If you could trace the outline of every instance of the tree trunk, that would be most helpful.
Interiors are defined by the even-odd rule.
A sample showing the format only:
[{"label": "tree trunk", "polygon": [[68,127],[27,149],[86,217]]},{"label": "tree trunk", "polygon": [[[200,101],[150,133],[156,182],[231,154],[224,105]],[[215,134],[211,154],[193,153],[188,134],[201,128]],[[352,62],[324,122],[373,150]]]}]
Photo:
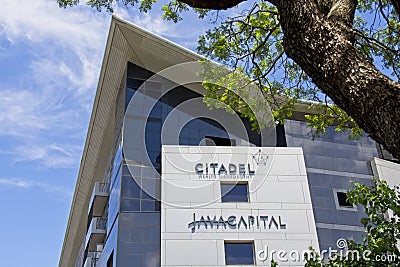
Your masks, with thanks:
[{"label": "tree trunk", "polygon": [[400,22],[400,1],[398,0],[392,0],[389,2],[391,2],[394,8],[395,9],[398,16]]},{"label": "tree trunk", "polygon": [[[360,127],[364,130],[376,141],[382,144],[396,158],[400,159],[400,84],[393,81],[380,72],[367,57],[358,52],[352,43],[353,39],[351,29],[357,0],[269,0],[269,2],[277,6],[280,16],[280,20],[284,35],[284,47],[286,54],[296,62],[312,79],[315,84],[355,120]],[[246,0],[238,0],[218,1],[217,5],[215,1],[187,0],[179,0],[195,7],[215,9],[227,8]],[[397,0],[391,0],[395,8],[399,13],[399,5]]]},{"label": "tree trunk", "polygon": [[339,106],[344,110],[374,139],[381,144],[397,158],[400,158],[400,85],[394,82],[377,70],[370,60],[356,50],[349,39],[348,31],[323,16],[314,2],[309,0],[292,0],[288,1],[282,1],[277,5],[280,15],[280,20],[284,35],[284,48],[286,53],[312,78],[313,82]]}]

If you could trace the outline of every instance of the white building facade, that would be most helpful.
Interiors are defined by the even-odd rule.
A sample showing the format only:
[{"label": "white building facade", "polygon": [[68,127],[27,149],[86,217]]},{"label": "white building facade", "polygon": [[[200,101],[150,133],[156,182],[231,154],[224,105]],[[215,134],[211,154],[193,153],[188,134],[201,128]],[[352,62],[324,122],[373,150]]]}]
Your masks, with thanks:
[{"label": "white building facade", "polygon": [[[298,251],[299,255],[310,247],[319,250],[316,229],[303,154],[301,148],[232,147],[176,146],[163,146],[161,209],[161,266],[219,266],[247,264],[254,265],[269,265],[271,251]],[[288,262],[280,261],[279,266],[304,266],[304,262],[293,255],[285,255],[282,259],[287,258]],[[272,255],[278,261],[278,255]]]}]

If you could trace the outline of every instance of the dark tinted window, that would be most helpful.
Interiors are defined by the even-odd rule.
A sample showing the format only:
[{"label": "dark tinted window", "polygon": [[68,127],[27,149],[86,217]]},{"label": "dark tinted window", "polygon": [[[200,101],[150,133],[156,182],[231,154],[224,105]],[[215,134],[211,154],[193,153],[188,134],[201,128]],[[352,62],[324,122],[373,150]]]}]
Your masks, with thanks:
[{"label": "dark tinted window", "polygon": [[353,208],[353,206],[347,199],[347,194],[344,192],[337,192],[337,197],[339,205],[339,206]]},{"label": "dark tinted window", "polygon": [[237,184],[231,183],[221,183],[221,201],[224,202],[248,202],[248,183],[235,183]]},{"label": "dark tinted window", "polygon": [[378,153],[379,158],[380,158],[391,161],[396,163],[400,163],[400,160],[393,157],[393,155],[389,152],[380,144],[376,143],[376,145]]},{"label": "dark tinted window", "polygon": [[253,242],[245,242],[237,243],[225,242],[224,247],[225,245],[225,264],[228,265],[254,265],[254,253]]},{"label": "dark tinted window", "polygon": [[113,252],[112,252],[107,261],[107,267],[113,267]]},{"label": "dark tinted window", "polygon": [[276,126],[276,146],[279,147],[287,147],[286,137],[285,132],[284,125],[280,124],[279,124],[277,125]]},{"label": "dark tinted window", "polygon": [[208,146],[236,146],[236,140],[232,139],[219,137],[211,136],[205,136],[206,144]]}]

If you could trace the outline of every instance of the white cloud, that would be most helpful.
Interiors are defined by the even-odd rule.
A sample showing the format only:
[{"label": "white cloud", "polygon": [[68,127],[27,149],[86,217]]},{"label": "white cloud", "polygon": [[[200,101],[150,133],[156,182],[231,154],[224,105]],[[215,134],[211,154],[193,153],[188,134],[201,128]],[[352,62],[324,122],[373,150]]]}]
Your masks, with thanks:
[{"label": "white cloud", "polygon": [[83,112],[76,103],[71,103],[63,90],[57,91],[50,88],[43,87],[39,90],[29,89],[28,90],[14,89],[0,90],[0,136],[4,135],[3,141],[10,137],[17,137],[12,142],[8,142],[6,147],[2,153],[8,153],[14,162],[25,162],[34,161],[38,163],[38,167],[56,168],[77,167],[80,159],[82,148],[82,139],[84,138],[86,130],[86,121],[82,117]]},{"label": "white cloud", "polygon": [[65,188],[45,183],[19,178],[1,178],[0,176],[0,186],[4,186],[15,187],[23,189],[38,188],[48,193],[54,194],[58,196],[62,196],[66,198],[70,198],[72,195],[72,191],[68,190]]},{"label": "white cloud", "polygon": [[39,162],[40,166],[51,168],[62,168],[73,167],[77,168],[80,160],[81,147],[77,146],[69,145],[60,145],[53,143],[54,144],[29,145],[25,145],[16,147],[15,152],[15,156],[16,162],[28,162],[35,161]]},{"label": "white cloud", "polygon": [[35,162],[36,169],[40,170],[43,168],[67,168],[74,167],[76,170],[79,166],[79,164],[81,157],[81,151],[82,147],[77,145],[62,144],[62,145],[55,143],[40,143],[41,141],[36,141],[20,145],[16,145],[13,149],[1,150],[0,153],[5,155],[14,160],[9,164],[13,166],[17,163]]},{"label": "white cloud", "polygon": [[1,1],[2,13],[0,17],[1,35],[12,43],[24,42],[30,44],[33,52],[37,55],[37,60],[33,61],[31,66],[39,77],[51,77],[50,81],[58,80],[70,82],[72,86],[67,87],[75,89],[75,96],[80,97],[88,95],[93,97],[93,89],[96,84],[110,20],[110,14],[97,12],[89,7],[85,6],[63,9],[59,8],[55,0],[21,0],[19,1]]},{"label": "white cloud", "polygon": [[[0,81],[0,136],[18,137],[18,143],[9,146],[7,150],[19,161],[36,161],[47,167],[62,167],[75,166],[79,161],[88,120],[99,75],[101,62],[112,14],[97,11],[83,4],[73,8],[61,9],[54,0],[22,0],[16,1],[0,0],[2,15],[0,19],[0,41],[3,40],[1,53],[17,54],[10,60],[22,60],[14,49],[23,46],[24,63],[28,67],[25,73],[17,73],[18,81],[10,82]],[[194,45],[203,28],[197,22],[194,28],[189,19],[177,24],[161,20],[161,12],[158,5],[149,14],[139,14],[135,8],[115,7],[116,13],[138,25],[164,37]],[[0,62],[0,68],[6,68],[6,64]],[[9,41],[5,46],[4,39]]]},{"label": "white cloud", "polygon": [[25,38],[37,42],[45,40],[51,37],[68,46],[76,46],[80,44],[81,47],[97,48],[100,49],[103,45],[97,41],[101,41],[106,34],[104,30],[109,22],[109,14],[105,13],[97,13],[88,7],[80,6],[72,8],[64,9],[59,8],[55,0],[37,0],[33,1],[29,0],[10,1],[2,0],[1,3],[3,15],[0,18],[0,23],[3,27],[3,31],[9,40],[13,42],[20,38]]},{"label": "white cloud", "polygon": [[0,91],[0,123],[3,127],[0,127],[0,135],[12,135],[30,137],[35,136],[40,131],[44,134],[43,130],[51,130],[52,132],[61,134],[60,131],[70,128],[79,128],[81,125],[76,121],[79,116],[79,111],[65,108],[63,92],[44,90],[40,91],[9,89],[4,89]]},{"label": "white cloud", "polygon": [[[27,73],[15,73],[19,80],[6,82],[2,81],[0,85],[0,135],[18,137],[17,142],[1,150],[7,150],[12,156],[14,161],[37,161],[40,167],[77,167],[82,149],[82,143],[87,127],[87,123],[99,74],[100,66],[109,26],[111,15],[106,13],[100,13],[86,6],[81,6],[65,9],[59,8],[54,0],[36,0],[6,1],[0,0],[3,14],[0,18],[0,39],[7,40],[12,44],[1,49],[2,53],[17,54],[11,59],[22,62],[22,58],[14,51],[22,45],[30,50],[23,50],[24,64],[28,63]],[[6,68],[6,64],[2,63],[0,67]]]},{"label": "white cloud", "polygon": [[[143,14],[134,14],[132,21],[139,26],[159,35],[170,37],[170,38],[187,36],[188,32],[185,32],[182,26],[179,31],[177,25],[172,22],[163,20],[160,13],[156,14],[152,13],[147,13]],[[189,34],[193,36],[193,32]]]},{"label": "white cloud", "polygon": [[176,23],[162,19],[163,11],[160,10],[163,3],[156,3],[150,12],[146,13],[132,12],[124,8],[116,9],[119,16],[149,31],[162,36],[170,40],[178,43],[192,49],[196,48],[198,37],[202,34],[211,26],[206,19],[198,19],[197,15],[190,11],[183,14],[184,18],[183,20]]}]

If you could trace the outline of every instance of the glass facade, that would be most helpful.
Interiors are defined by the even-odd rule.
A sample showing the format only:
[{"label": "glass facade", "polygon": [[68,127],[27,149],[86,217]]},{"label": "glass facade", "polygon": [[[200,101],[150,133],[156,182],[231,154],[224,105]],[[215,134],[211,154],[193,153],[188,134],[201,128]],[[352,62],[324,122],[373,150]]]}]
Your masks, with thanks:
[{"label": "glass facade", "polygon": [[121,181],[120,177],[121,175],[122,161],[122,149],[121,145],[119,145],[115,157],[113,164],[112,175],[111,173],[110,194],[108,204],[108,215],[107,232],[110,232],[112,225],[113,225],[119,210],[119,202],[121,185]]},{"label": "glass facade", "polygon": [[[153,74],[141,68],[129,63],[127,73],[126,88],[122,95],[123,101],[122,106],[117,107],[116,116],[122,112],[118,109],[122,108],[125,115],[125,127],[130,128],[124,132],[130,134],[121,139],[122,123],[116,119],[116,123],[119,127],[115,132],[115,137],[117,144],[112,166],[112,172],[110,180],[110,194],[108,204],[108,218],[107,231],[110,235],[107,240],[101,263],[110,257],[114,257],[114,266],[123,267],[160,266],[160,201],[161,143],[166,144],[195,145],[210,145],[210,140],[217,145],[235,145],[238,140],[229,135],[225,129],[217,122],[207,118],[197,118],[179,110],[178,105],[190,99],[202,96],[182,86],[177,87],[161,97],[163,83],[157,82],[146,83],[138,93],[138,88]],[[162,127],[171,112],[178,110],[178,117],[187,121],[180,130],[178,136],[172,132],[162,132]],[[255,145],[260,144],[260,139],[257,133],[251,131],[249,122],[244,121],[250,141]],[[237,188],[233,188],[232,192],[236,200],[238,193],[245,192],[247,202],[247,185],[242,184]],[[134,106],[128,106],[134,96],[136,101]],[[117,238],[111,239],[116,231]],[[141,126],[145,129],[142,133]],[[216,113],[226,111],[220,110]]]}]

